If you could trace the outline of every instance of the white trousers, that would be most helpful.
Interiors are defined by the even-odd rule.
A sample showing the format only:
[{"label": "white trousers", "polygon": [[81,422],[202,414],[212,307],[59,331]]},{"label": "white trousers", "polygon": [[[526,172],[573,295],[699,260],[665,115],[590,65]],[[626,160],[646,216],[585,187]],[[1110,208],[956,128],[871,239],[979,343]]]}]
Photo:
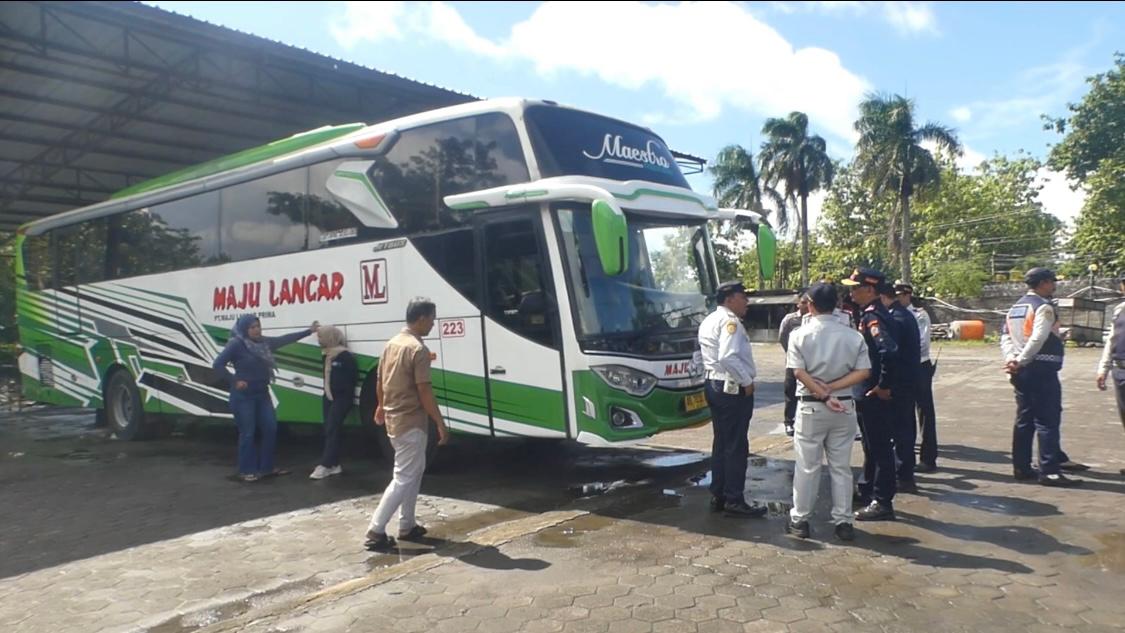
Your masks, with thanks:
[{"label": "white trousers", "polygon": [[830,410],[824,404],[817,402],[800,402],[795,420],[795,440],[796,462],[794,474],[793,505],[789,515],[793,521],[806,521],[812,513],[819,493],[821,462],[826,456],[830,473],[833,504],[831,514],[834,523],[853,523],[851,454],[857,429],[857,420],[854,400],[843,401],[849,410],[845,413],[837,413]]},{"label": "white trousers", "polygon": [[415,508],[426,463],[426,450],[428,442],[428,433],[420,429],[413,429],[389,439],[395,451],[393,478],[386,488],[380,502],[371,519],[369,531],[379,534],[385,534],[386,527],[396,510],[400,510],[399,527],[399,535],[404,534],[416,525]]}]

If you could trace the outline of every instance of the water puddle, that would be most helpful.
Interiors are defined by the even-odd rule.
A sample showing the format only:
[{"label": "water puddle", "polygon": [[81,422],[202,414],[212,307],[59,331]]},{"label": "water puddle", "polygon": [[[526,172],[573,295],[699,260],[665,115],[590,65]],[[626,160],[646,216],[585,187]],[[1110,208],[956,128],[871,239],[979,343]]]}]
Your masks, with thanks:
[{"label": "water puddle", "polygon": [[205,609],[182,615],[147,629],[147,633],[188,633],[241,615],[253,609],[259,609],[276,603],[306,595],[323,587],[325,583],[315,580],[308,580],[289,584],[270,591],[259,593],[238,601],[215,608]]},{"label": "water puddle", "polygon": [[1083,557],[1082,561],[1084,565],[1098,567],[1104,570],[1125,574],[1125,533],[1115,532],[1099,534],[1095,537],[1105,546],[1101,550]]},{"label": "water puddle", "polygon": [[592,514],[588,514],[577,518],[560,525],[549,528],[536,533],[534,540],[536,545],[554,548],[574,548],[579,546],[579,538],[585,534],[605,528],[614,522],[613,518]]},{"label": "water puddle", "polygon": [[710,455],[698,452],[692,452],[688,453],[678,453],[668,454],[646,459],[642,461],[643,465],[655,468],[674,468],[699,463],[710,459]]}]

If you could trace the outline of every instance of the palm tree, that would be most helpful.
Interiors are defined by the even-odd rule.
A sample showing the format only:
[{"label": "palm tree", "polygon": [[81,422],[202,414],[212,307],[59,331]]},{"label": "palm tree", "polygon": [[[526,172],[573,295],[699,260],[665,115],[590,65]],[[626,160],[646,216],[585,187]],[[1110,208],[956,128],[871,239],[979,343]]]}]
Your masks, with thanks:
[{"label": "palm tree", "polygon": [[[901,259],[903,279],[909,282],[911,278],[911,226],[910,199],[918,190],[939,185],[940,168],[933,154],[922,146],[922,142],[929,141],[939,149],[958,156],[961,152],[961,146],[952,129],[931,122],[915,128],[913,101],[899,95],[868,94],[860,106],[860,117],[854,125],[860,136],[857,146],[856,164],[863,182],[877,196],[893,190],[900,200],[896,219],[901,225]],[[893,245],[895,221],[890,228]]]},{"label": "palm tree", "polygon": [[722,149],[709,170],[713,178],[713,194],[721,207],[738,208],[752,210],[760,213],[763,209],[762,200],[764,194],[758,172],[752,155],[739,145],[729,145]]},{"label": "palm tree", "polygon": [[[787,118],[769,118],[763,126],[762,131],[767,138],[760,151],[763,178],[769,186],[775,187],[780,183],[784,188],[784,198],[792,203],[792,208],[796,208],[796,200],[800,200],[800,223],[802,246],[801,281],[803,286],[807,286],[809,279],[808,211],[807,200],[810,193],[831,185],[836,167],[827,155],[825,140],[818,135],[808,136],[808,116],[800,112],[791,112]],[[789,226],[787,220],[781,223],[782,228]]]}]

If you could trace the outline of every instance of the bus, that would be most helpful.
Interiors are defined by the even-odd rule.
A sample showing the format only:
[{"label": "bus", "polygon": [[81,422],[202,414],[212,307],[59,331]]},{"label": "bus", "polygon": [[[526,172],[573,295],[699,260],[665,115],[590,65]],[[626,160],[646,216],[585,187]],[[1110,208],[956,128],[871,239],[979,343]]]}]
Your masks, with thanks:
[{"label": "bus", "polygon": [[[584,444],[613,445],[704,422],[709,418],[696,342],[697,325],[709,310],[718,279],[706,223],[738,218],[760,238],[773,236],[759,215],[718,208],[713,198],[692,191],[666,143],[646,128],[547,101],[500,99],[455,106],[380,123],[325,127],[173,173],[120,191],[107,201],[26,224],[18,230],[16,267],[21,379],[26,399],[92,409],[119,439],[143,438],[174,415],[230,418],[225,384],[210,368],[240,314],[256,314],[266,333],[291,331],[315,320],[342,328],[362,373],[356,392],[358,420],[372,419],[378,358],[386,341],[402,329],[407,302],[422,295],[436,302],[439,318],[427,344],[433,354],[434,393],[452,431],[486,436],[572,439]],[[281,423],[319,423],[323,365],[314,336],[279,350],[272,396]]]}]

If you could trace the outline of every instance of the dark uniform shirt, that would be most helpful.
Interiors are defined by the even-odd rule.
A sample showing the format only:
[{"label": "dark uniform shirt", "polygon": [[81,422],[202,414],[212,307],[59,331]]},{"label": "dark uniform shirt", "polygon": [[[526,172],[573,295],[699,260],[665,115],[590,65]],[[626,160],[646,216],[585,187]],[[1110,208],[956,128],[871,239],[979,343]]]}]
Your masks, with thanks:
[{"label": "dark uniform shirt", "polygon": [[871,363],[871,372],[869,377],[863,384],[863,394],[875,387],[884,388],[892,388],[894,384],[893,370],[899,354],[892,317],[880,300],[876,299],[864,309],[860,318],[859,327],[865,341]]},{"label": "dark uniform shirt", "polygon": [[917,383],[921,358],[921,344],[920,333],[917,319],[909,309],[896,302],[891,306],[889,310],[895,325],[895,341],[899,349],[893,380],[896,385],[905,386],[911,386]]}]

